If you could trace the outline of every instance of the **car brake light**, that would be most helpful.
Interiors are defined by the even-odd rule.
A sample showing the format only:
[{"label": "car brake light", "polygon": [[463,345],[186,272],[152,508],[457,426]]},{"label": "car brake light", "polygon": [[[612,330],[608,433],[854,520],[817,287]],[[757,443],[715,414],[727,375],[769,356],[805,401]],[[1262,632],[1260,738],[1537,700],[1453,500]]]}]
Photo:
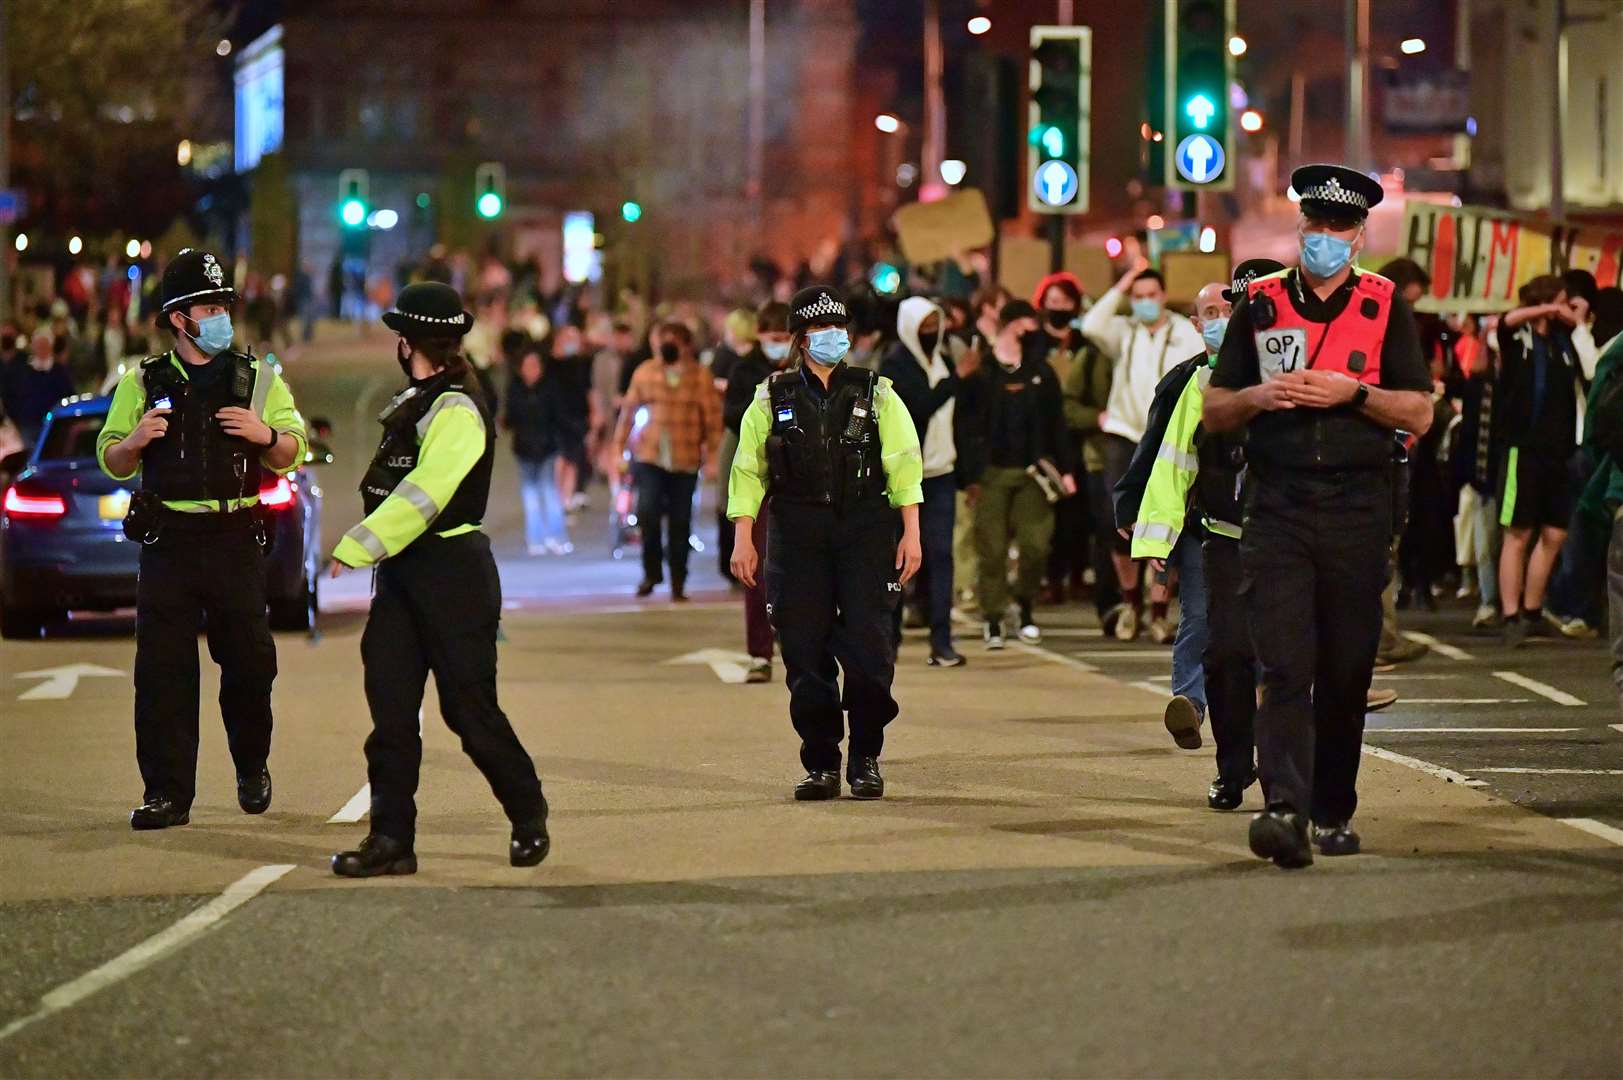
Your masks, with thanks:
[{"label": "car brake light", "polygon": [[6,490],[3,503],[4,509],[10,515],[21,518],[56,518],[65,515],[67,511],[65,500],[59,495],[48,492],[23,490],[22,485],[14,484]]},{"label": "car brake light", "polygon": [[276,479],[274,483],[269,486],[260,488],[259,497],[261,505],[274,509],[283,509],[292,505],[294,501],[294,490],[288,478],[284,476]]}]

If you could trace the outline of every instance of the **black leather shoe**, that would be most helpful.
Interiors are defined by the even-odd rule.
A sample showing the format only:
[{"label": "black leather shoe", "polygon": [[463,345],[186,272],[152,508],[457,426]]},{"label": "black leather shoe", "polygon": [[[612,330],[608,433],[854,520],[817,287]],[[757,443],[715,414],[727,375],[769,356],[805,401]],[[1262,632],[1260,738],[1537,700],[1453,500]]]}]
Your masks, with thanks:
[{"label": "black leather shoe", "polygon": [[839,797],[841,789],[839,773],[834,770],[816,770],[808,773],[794,788],[794,798],[798,801],[817,801],[835,799]]},{"label": "black leather shoe", "polygon": [[847,768],[846,778],[853,798],[861,800],[870,800],[882,798],[884,794],[884,781],[878,767],[878,758],[867,756],[852,759]]},{"label": "black leather shoe", "polygon": [[1249,780],[1242,782],[1225,778],[1219,774],[1210,785],[1207,796],[1208,808],[1223,811],[1237,810],[1242,804],[1245,790],[1251,785]]},{"label": "black leather shoe", "polygon": [[1202,717],[1199,710],[1190,698],[1181,694],[1171,697],[1164,710],[1164,726],[1180,749],[1199,749],[1202,745],[1201,727]]},{"label": "black leather shoe", "polygon": [[535,821],[514,825],[511,832],[510,847],[510,864],[515,867],[527,867],[539,865],[550,853],[550,836],[546,826],[547,808],[543,798],[540,817]]},{"label": "black leather shoe", "polygon": [[335,875],[349,877],[368,877],[384,875],[407,875],[417,873],[417,862],[413,850],[402,841],[380,834],[369,834],[356,850],[337,853],[332,858],[332,868]]},{"label": "black leather shoe", "polygon": [[646,598],[652,594],[658,582],[645,578],[638,584],[635,595],[639,598]]},{"label": "black leather shoe", "polygon": [[1310,866],[1314,860],[1309,842],[1306,818],[1301,815],[1271,808],[1255,815],[1249,827],[1249,845],[1252,852],[1260,858],[1271,859],[1278,867],[1290,869]]},{"label": "black leather shoe", "polygon": [[173,800],[166,798],[149,799],[131,812],[130,821],[132,829],[140,831],[162,829],[189,824],[189,808],[181,808]]},{"label": "black leather shoe", "polygon": [[1321,855],[1328,857],[1359,854],[1361,847],[1360,836],[1346,823],[1320,826],[1316,824],[1312,827],[1312,842]]},{"label": "black leather shoe", "polygon": [[240,808],[247,814],[259,814],[268,809],[272,796],[272,781],[268,769],[261,769],[256,773],[245,776],[239,775],[237,779],[237,789]]},{"label": "black leather shoe", "polygon": [[671,587],[671,598],[673,602],[685,602],[688,598],[685,589],[685,581],[678,581],[673,579]]}]

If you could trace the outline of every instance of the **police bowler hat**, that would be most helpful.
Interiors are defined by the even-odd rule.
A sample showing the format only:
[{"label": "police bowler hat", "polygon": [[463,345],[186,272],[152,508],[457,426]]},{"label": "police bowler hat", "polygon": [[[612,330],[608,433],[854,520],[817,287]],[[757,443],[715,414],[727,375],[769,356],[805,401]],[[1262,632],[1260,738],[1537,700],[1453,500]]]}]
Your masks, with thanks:
[{"label": "police bowler hat", "polygon": [[381,315],[383,322],[391,329],[409,339],[464,336],[471,328],[475,317],[464,309],[461,296],[451,286],[438,282],[426,281],[409,285],[400,292],[394,308]]}]

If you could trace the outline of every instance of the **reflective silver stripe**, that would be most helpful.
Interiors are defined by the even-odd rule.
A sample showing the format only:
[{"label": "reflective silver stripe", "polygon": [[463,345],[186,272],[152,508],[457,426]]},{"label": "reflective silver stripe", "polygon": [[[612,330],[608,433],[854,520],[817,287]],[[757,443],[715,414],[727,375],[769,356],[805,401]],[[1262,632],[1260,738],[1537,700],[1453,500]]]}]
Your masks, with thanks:
[{"label": "reflective silver stripe", "polygon": [[1150,522],[1140,522],[1135,524],[1133,532],[1133,540],[1162,541],[1175,546],[1181,531],[1167,524]]},{"label": "reflective silver stripe", "polygon": [[484,428],[484,419],[473,399],[467,395],[459,392],[449,392],[440,395],[432,404],[426,414],[417,422],[416,429],[419,440],[425,438],[428,430],[437,414],[444,408],[465,408],[479,421],[481,432]]},{"label": "reflective silver stripe", "polygon": [[363,524],[357,524],[344,535],[349,538],[355,540],[375,560],[384,560],[387,556],[387,550],[382,541],[371,529]]},{"label": "reflective silver stripe", "polygon": [[1229,522],[1211,518],[1205,518],[1203,522],[1208,531],[1218,535],[1233,539],[1239,539],[1244,535],[1240,526]]},{"label": "reflective silver stripe", "polygon": [[274,370],[264,359],[255,363],[255,379],[250,406],[256,416],[263,419],[267,401],[275,376]]},{"label": "reflective silver stripe", "polygon": [[427,492],[411,481],[402,479],[391,494],[402,498],[416,509],[423,518],[426,524],[431,524],[442,510]]},{"label": "reflective silver stripe", "polygon": [[1162,443],[1157,454],[1158,459],[1170,462],[1176,467],[1188,471],[1197,471],[1199,463],[1197,456],[1179,449],[1172,444]]}]

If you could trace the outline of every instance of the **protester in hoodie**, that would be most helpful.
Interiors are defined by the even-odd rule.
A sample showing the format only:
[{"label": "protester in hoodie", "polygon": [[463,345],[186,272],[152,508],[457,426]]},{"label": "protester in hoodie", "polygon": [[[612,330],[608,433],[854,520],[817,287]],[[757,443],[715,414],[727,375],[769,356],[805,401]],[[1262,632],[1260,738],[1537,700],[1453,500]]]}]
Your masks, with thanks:
[{"label": "protester in hoodie", "polygon": [[[1155,387],[1173,366],[1206,351],[1200,333],[1188,319],[1167,311],[1164,279],[1139,255],[1118,282],[1099,299],[1082,320],[1081,331],[1103,351],[1115,367],[1107,408],[1099,419],[1104,437],[1106,490],[1113,490],[1126,471],[1137,443],[1143,438]],[[1128,642],[1138,636],[1143,604],[1138,568],[1130,556],[1130,542],[1118,536],[1114,542],[1113,561],[1125,605],[1115,625],[1116,638]],[[1118,313],[1124,296],[1130,303],[1131,316]],[[1164,625],[1164,602],[1151,615]]]},{"label": "protester in hoodie", "polygon": [[[743,418],[756,397],[759,386],[787,364],[792,337],[787,328],[789,309],[783,302],[767,302],[754,314],[757,346],[739,358],[730,371],[723,403],[724,456],[721,460],[721,506],[724,517],[731,496],[730,473]],[[768,614],[764,579],[758,578],[754,584],[740,583],[744,587],[746,643],[750,658],[746,683],[768,683],[772,680],[773,633]],[[770,499],[763,501],[752,525],[752,542],[761,560],[767,558]],[[729,559],[733,550],[731,524],[723,530]],[[728,578],[736,580],[728,567]]]},{"label": "protester in hoodie", "polygon": [[1053,502],[1076,491],[1073,443],[1066,429],[1059,383],[1047,358],[1050,347],[1033,306],[1024,301],[1012,301],[1002,309],[993,349],[994,363],[983,363],[965,379],[960,403],[976,417],[986,461],[968,492],[974,508],[980,575],[980,601],[986,622],[983,636],[988,650],[1004,648],[1003,618],[1010,596],[1008,577],[1009,543],[1012,535],[1019,553],[1019,570],[1014,592],[1021,641],[1035,644],[1042,638],[1032,615],[1053,536]]},{"label": "protester in hoodie", "polygon": [[891,380],[896,393],[921,436],[923,460],[923,501],[919,515],[923,558],[919,587],[926,597],[931,639],[929,666],[958,667],[966,661],[953,647],[951,625],[957,453],[954,432],[955,407],[962,375],[973,369],[979,357],[956,368],[948,362],[944,334],[945,312],[936,302],[924,297],[912,297],[900,302],[897,318],[898,341],[885,358],[879,373]]}]

